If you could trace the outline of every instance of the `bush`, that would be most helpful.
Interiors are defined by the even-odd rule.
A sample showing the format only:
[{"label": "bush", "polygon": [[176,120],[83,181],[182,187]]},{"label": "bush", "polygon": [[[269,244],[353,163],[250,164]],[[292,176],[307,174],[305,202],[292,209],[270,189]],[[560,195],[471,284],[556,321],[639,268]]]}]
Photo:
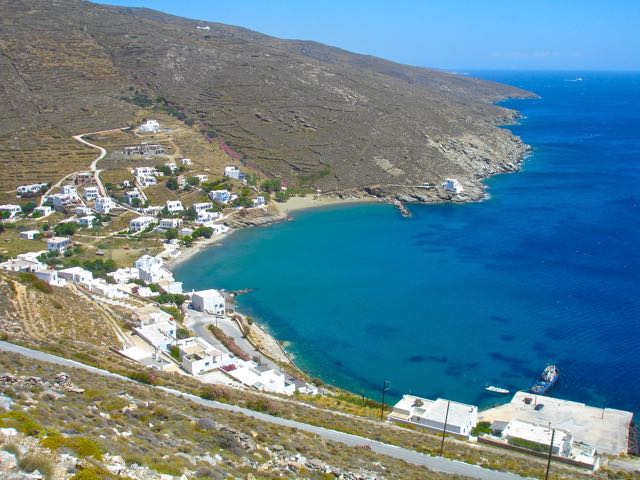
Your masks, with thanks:
[{"label": "bush", "polygon": [[19,459],[19,465],[22,470],[26,472],[31,473],[37,470],[48,480],[52,479],[55,468],[54,463],[52,458],[33,453],[25,455]]},{"label": "bush", "polygon": [[169,352],[171,356],[172,357],[177,361],[179,362],[180,361],[180,357],[179,348],[175,345],[171,345],[169,349]]},{"label": "bush", "polygon": [[34,419],[24,412],[18,411],[11,411],[0,414],[0,426],[7,428],[13,428],[22,433],[29,436],[38,436],[44,433],[44,428],[37,423]]},{"label": "bush", "polygon": [[128,372],[127,377],[135,381],[145,384],[150,385],[154,385],[157,379],[155,375],[150,372],[146,371],[137,371],[133,372]]},{"label": "bush", "polygon": [[475,436],[479,436],[485,434],[490,434],[491,432],[491,423],[486,421],[482,421],[477,424],[471,431],[471,435]]},{"label": "bush", "polygon": [[166,187],[171,190],[176,190],[180,187],[176,178],[173,177],[168,179],[166,183]]},{"label": "bush", "polygon": [[79,228],[78,224],[74,222],[67,222],[59,224],[54,227],[54,231],[57,236],[70,236],[74,235]]},{"label": "bush", "polygon": [[28,272],[20,272],[18,275],[18,279],[22,282],[44,293],[48,294],[52,292],[53,288],[48,283],[41,279],[37,278],[35,274]]},{"label": "bush", "polygon": [[95,466],[91,465],[77,472],[70,480],[113,480],[121,477],[117,477],[106,470]]},{"label": "bush", "polygon": [[72,450],[76,455],[82,458],[91,457],[97,460],[102,460],[102,448],[94,441],[85,437],[65,437],[58,434],[49,436],[41,441],[41,445],[46,448],[57,451],[64,448]]}]

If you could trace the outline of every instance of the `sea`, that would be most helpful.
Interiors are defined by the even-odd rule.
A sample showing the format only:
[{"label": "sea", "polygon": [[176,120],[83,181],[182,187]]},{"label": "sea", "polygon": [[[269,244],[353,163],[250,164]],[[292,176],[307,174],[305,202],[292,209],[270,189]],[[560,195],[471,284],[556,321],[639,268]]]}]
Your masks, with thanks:
[{"label": "sea", "polygon": [[178,266],[175,273],[187,289],[222,288],[232,290],[251,288],[251,293],[238,297],[238,308],[265,326],[278,339],[286,342],[298,365],[313,377],[380,401],[383,382],[391,381],[391,401],[408,392],[429,398],[440,397],[487,407],[510,399],[484,391],[491,384],[513,390],[528,389],[549,363],[559,366],[560,380],[550,394],[561,398],[640,413],[640,131],[640,73],[590,72],[472,72],[476,76],[513,85],[538,93],[539,99],[505,101],[502,105],[519,110],[525,118],[508,128],[534,148],[519,172],[487,178],[488,200],[472,204],[410,205],[412,218],[403,218],[395,208],[381,204],[361,204],[300,211],[289,222],[234,232],[221,246],[212,247]]}]

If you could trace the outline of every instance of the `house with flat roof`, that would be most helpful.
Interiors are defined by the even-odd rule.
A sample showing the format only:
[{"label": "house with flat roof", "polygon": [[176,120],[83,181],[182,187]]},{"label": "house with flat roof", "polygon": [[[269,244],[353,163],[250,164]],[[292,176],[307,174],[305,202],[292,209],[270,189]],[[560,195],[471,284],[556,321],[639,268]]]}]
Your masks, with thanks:
[{"label": "house with flat roof", "polygon": [[34,272],[47,269],[46,265],[42,263],[37,260],[26,259],[22,258],[17,258],[15,259],[10,259],[4,262],[0,263],[0,269],[11,272]]},{"label": "house with flat roof", "polygon": [[47,247],[49,252],[57,252],[61,254],[71,245],[71,240],[67,237],[52,237],[47,240]]},{"label": "house with flat roof", "polygon": [[166,351],[170,349],[168,348],[176,342],[176,338],[177,324],[172,320],[167,320],[133,328],[134,331],[151,346]]},{"label": "house with flat roof", "polygon": [[225,315],[225,300],[224,296],[220,291],[213,289],[209,289],[191,293],[191,302],[194,309],[201,312],[206,312],[212,314],[216,314]]},{"label": "house with flat roof", "polygon": [[457,179],[453,178],[447,178],[442,185],[442,186],[446,191],[457,194],[461,193],[465,190],[461,184]]},{"label": "house with flat roof", "polygon": [[224,176],[230,178],[237,180],[242,180],[245,176],[237,166],[226,166],[224,170]]},{"label": "house with flat roof", "polygon": [[132,205],[134,201],[135,200],[139,200],[141,203],[144,199],[141,193],[138,189],[133,189],[126,192],[125,193],[125,197],[128,204]]},{"label": "house with flat roof", "polygon": [[169,218],[167,219],[161,219],[159,225],[159,229],[163,230],[167,230],[173,228],[179,228],[182,224],[182,219],[178,218]]},{"label": "house with flat roof", "polygon": [[28,230],[20,232],[19,237],[20,235],[20,239],[27,240],[33,240],[37,238],[41,233],[39,230]]},{"label": "house with flat roof", "polygon": [[113,209],[115,205],[113,201],[110,197],[97,197],[94,208],[99,213],[104,214],[108,214]]},{"label": "house with flat roof", "polygon": [[237,363],[239,367],[232,370],[228,370],[227,374],[245,385],[250,386],[260,391],[263,391],[288,395],[292,395],[296,390],[295,381],[281,371],[273,369],[264,365],[259,365],[251,361],[247,362],[239,360]]},{"label": "house with flat roof", "polygon": [[89,271],[80,267],[69,267],[71,268],[62,269],[57,272],[59,277],[74,283],[90,283],[93,279],[93,274]]},{"label": "house with flat roof", "polygon": [[400,423],[410,424],[438,431],[443,431],[446,421],[446,432],[464,436],[469,436],[473,428],[477,424],[478,412],[478,407],[443,399],[431,400],[405,394],[402,399],[394,406],[392,412],[388,415],[389,420]]},{"label": "house with flat roof", "polygon": [[46,269],[38,270],[33,272],[37,278],[44,281],[53,286],[57,286],[62,287],[66,285],[66,280],[62,279],[58,277],[58,273],[56,270]]},{"label": "house with flat roof", "polygon": [[155,224],[157,220],[153,217],[147,216],[140,216],[130,221],[129,227],[132,232],[138,232],[144,230],[150,226]]},{"label": "house with flat roof", "polygon": [[36,217],[46,217],[52,213],[53,211],[51,207],[49,206],[39,206],[33,209],[33,216]]},{"label": "house with flat roof", "polygon": [[225,204],[229,202],[231,197],[231,195],[229,191],[225,189],[220,189],[222,190],[213,190],[209,192],[209,198],[213,201],[214,201]]},{"label": "house with flat roof", "polygon": [[184,211],[184,208],[180,200],[168,200],[166,203],[166,207],[169,213],[176,213]]},{"label": "house with flat roof", "polygon": [[182,340],[178,340],[176,344],[177,345],[182,366],[187,372],[193,375],[198,375],[214,369],[229,365],[235,362],[235,357],[229,353],[225,353],[211,345],[205,340],[199,337],[191,337]]},{"label": "house with flat roof", "polygon": [[78,218],[78,224],[82,226],[82,227],[89,228],[93,227],[93,223],[96,218],[94,215],[89,215]]},{"label": "house with flat roof", "polygon": [[141,133],[156,133],[160,130],[160,125],[158,121],[153,119],[149,119],[143,123],[138,127],[138,132]]},{"label": "house with flat roof", "polygon": [[85,200],[89,201],[94,200],[99,196],[99,191],[98,187],[94,186],[84,187],[83,193]]},{"label": "house with flat roof", "polygon": [[4,205],[0,205],[0,219],[13,220],[22,212],[21,206],[12,204],[6,204]]}]

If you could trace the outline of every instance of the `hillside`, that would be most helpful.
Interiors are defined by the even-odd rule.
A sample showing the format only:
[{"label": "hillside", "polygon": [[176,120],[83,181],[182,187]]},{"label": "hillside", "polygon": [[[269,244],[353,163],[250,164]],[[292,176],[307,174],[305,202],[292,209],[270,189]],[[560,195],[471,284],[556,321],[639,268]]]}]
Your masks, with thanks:
[{"label": "hillside", "polygon": [[[89,163],[93,152],[73,142],[70,135],[122,126],[134,118],[139,105],[167,109],[210,138],[220,137],[243,156],[243,162],[265,175],[279,177],[289,184],[317,187],[325,191],[361,190],[372,185],[383,191],[413,192],[407,187],[452,176],[460,177],[472,199],[480,194],[478,178],[515,168],[526,147],[515,136],[495,125],[513,119],[516,113],[491,104],[504,97],[526,97],[532,94],[512,87],[426,69],[411,67],[310,42],[281,40],[237,27],[192,21],[147,10],[96,5],[82,0],[0,0],[0,156],[5,173],[0,188],[3,192],[30,180],[56,180],[60,173],[74,171]],[[207,25],[209,30],[195,29]]]}]

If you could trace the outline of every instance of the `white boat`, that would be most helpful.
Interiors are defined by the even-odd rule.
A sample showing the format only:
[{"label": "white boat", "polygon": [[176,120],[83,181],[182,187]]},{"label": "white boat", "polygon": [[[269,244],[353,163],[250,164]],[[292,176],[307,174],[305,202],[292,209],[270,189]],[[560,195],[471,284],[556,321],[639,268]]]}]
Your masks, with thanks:
[{"label": "white boat", "polygon": [[508,394],[510,393],[509,390],[502,388],[494,386],[488,386],[484,389],[486,390],[495,393],[504,394]]}]

